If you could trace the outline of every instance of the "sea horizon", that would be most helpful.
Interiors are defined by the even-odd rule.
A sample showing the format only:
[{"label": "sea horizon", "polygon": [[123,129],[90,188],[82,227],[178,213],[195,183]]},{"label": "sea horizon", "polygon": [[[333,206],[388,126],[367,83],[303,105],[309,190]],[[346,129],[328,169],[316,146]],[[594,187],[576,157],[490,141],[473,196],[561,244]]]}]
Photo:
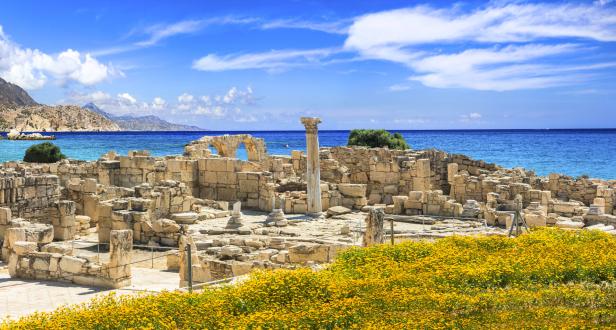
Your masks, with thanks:
[{"label": "sea horizon", "polygon": [[[392,129],[388,131],[401,133],[413,150],[438,149],[453,154],[464,154],[474,159],[481,160],[508,168],[522,167],[543,176],[553,173],[565,174],[574,177],[584,175],[606,179],[616,179],[616,169],[615,164],[616,145],[610,142],[616,140],[616,128],[587,128],[565,129],[498,129],[398,130]],[[96,160],[103,154],[112,150],[124,155],[130,150],[149,150],[153,156],[182,155],[185,144],[205,136],[229,134],[248,134],[265,139],[268,154],[290,155],[291,150],[305,150],[305,130],[206,130],[204,131],[97,131],[43,132],[44,134],[57,136],[54,141],[69,158],[80,160]],[[18,141],[0,140],[0,161],[21,161],[26,148],[40,141]],[[319,130],[320,147],[343,146],[347,144],[349,130]],[[238,158],[246,159],[246,151],[241,147],[238,151]]]}]

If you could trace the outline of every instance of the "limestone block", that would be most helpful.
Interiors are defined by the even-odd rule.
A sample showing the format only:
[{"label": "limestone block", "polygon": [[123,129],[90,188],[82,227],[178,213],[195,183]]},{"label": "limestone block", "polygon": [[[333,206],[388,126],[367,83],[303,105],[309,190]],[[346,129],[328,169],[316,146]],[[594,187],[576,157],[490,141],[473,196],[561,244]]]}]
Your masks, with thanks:
[{"label": "limestone block", "polygon": [[405,206],[405,205],[409,198],[408,196],[394,196],[392,197],[393,201],[393,208],[392,213],[395,214],[404,214]]},{"label": "limestone block", "polygon": [[94,194],[98,193],[97,192],[97,183],[96,179],[95,179],[88,178],[84,180],[81,191],[85,193]]},{"label": "limestone block", "polygon": [[376,192],[371,192],[371,193],[368,198],[368,203],[372,205],[376,204],[381,203],[382,198],[381,194],[380,194]]},{"label": "limestone block", "polygon": [[19,258],[17,254],[10,254],[8,257],[8,270],[9,274],[11,277],[15,277],[17,274],[17,269],[19,265]]},{"label": "limestone block", "polygon": [[456,163],[448,163],[447,166],[447,180],[449,184],[453,184],[455,176],[458,174],[458,164]]},{"label": "limestone block", "polygon": [[427,178],[431,176],[430,164],[430,160],[428,159],[418,159],[416,162],[417,173],[417,177],[422,178]]},{"label": "limestone block", "polygon": [[243,252],[242,248],[234,245],[225,245],[227,246],[223,246],[219,254],[223,257],[233,258],[238,256],[242,254]]},{"label": "limestone block", "polygon": [[275,254],[275,261],[279,263],[285,263],[290,262],[289,255],[288,251],[282,250],[284,251],[280,251],[276,256]]},{"label": "limestone block", "polygon": [[211,159],[207,159],[206,166],[206,170],[209,171],[222,172],[227,171],[227,159],[221,158],[209,158]]},{"label": "limestone block", "polygon": [[[9,208],[0,208],[0,225],[7,225],[10,221],[12,217],[11,209]],[[4,202],[0,200],[0,203]]]},{"label": "limestone block", "polygon": [[578,206],[577,203],[561,202],[554,204],[554,212],[559,213],[573,214],[575,211],[575,207]]},{"label": "limestone block", "polygon": [[32,224],[32,223],[25,227],[26,241],[37,242],[35,243],[43,244],[52,242],[54,237],[54,229],[51,225],[43,224]]},{"label": "limestone block", "polygon": [[21,241],[17,241],[12,244],[12,248],[15,253],[19,256],[25,255],[28,253],[37,251],[37,244],[34,242]]},{"label": "limestone block", "polygon": [[347,197],[364,197],[366,196],[366,192],[367,186],[364,184],[338,184],[338,189],[341,193],[343,195]]},{"label": "limestone block", "polygon": [[161,233],[175,233],[180,231],[180,225],[177,224],[176,221],[168,219],[156,219],[158,220],[153,220],[151,223],[151,228],[152,228],[154,232]]},{"label": "limestone block", "polygon": [[350,213],[351,211],[351,209],[341,206],[334,206],[327,209],[327,216],[329,217],[341,215]]},{"label": "limestone block", "polygon": [[212,276],[208,266],[206,265],[208,264],[204,265],[196,264],[198,265],[192,265],[192,278],[194,282],[200,282],[202,283],[212,281]]},{"label": "limestone block", "polygon": [[559,228],[574,229],[579,229],[584,227],[584,222],[579,221],[573,221],[567,218],[561,217],[556,221],[556,222],[555,226]]},{"label": "limestone block", "polygon": [[398,186],[396,185],[386,185],[383,189],[383,190],[385,194],[389,194],[394,195],[398,193]]},{"label": "limestone block", "polygon": [[130,261],[131,263],[131,253],[133,245],[133,234],[131,230],[112,230],[110,236],[110,250],[109,273],[111,278],[115,280],[121,279],[130,278],[131,274]]},{"label": "limestone block", "polygon": [[405,201],[404,206],[405,209],[416,209],[420,210],[423,209],[423,203],[420,201],[416,201],[408,199],[408,200]]},{"label": "limestone block", "polygon": [[88,262],[84,259],[70,256],[64,256],[60,259],[59,266],[60,270],[63,272],[73,273],[74,274],[81,273],[82,271],[83,266]]},{"label": "limestone block", "polygon": [[26,236],[26,229],[24,228],[8,228],[5,232],[3,247],[13,250],[13,245],[14,244],[19,241],[27,241]]},{"label": "limestone block", "polygon": [[73,253],[73,248],[71,244],[70,243],[62,242],[52,242],[41,247],[41,251],[43,252],[56,253],[64,255],[72,255]]},{"label": "limestone block", "polygon": [[45,271],[45,272],[49,271],[50,265],[49,259],[44,258],[36,257],[33,262],[32,267],[34,270],[41,271]]},{"label": "limestone block", "polygon": [[179,270],[179,254],[173,253],[175,254],[168,254],[166,257],[166,265],[168,270]]},{"label": "limestone block", "polygon": [[76,203],[72,201],[62,200],[64,201],[59,201],[57,204],[57,208],[60,216],[70,216],[75,214],[76,207]]},{"label": "limestone block", "polygon": [[542,214],[537,214],[529,213],[524,215],[524,218],[528,226],[532,228],[533,227],[543,227],[547,226],[547,218],[546,216]]},{"label": "limestone block", "polygon": [[288,251],[289,261],[292,263],[305,263],[310,261],[314,262],[321,263],[329,262],[329,246],[327,245],[312,243],[300,243],[290,247]]},{"label": "limestone block", "polygon": [[171,219],[180,224],[194,224],[198,219],[198,214],[194,212],[184,212],[182,213],[176,213],[171,215]]},{"label": "limestone block", "polygon": [[231,269],[233,276],[240,276],[249,273],[253,267],[252,263],[247,262],[233,261],[231,263]]}]

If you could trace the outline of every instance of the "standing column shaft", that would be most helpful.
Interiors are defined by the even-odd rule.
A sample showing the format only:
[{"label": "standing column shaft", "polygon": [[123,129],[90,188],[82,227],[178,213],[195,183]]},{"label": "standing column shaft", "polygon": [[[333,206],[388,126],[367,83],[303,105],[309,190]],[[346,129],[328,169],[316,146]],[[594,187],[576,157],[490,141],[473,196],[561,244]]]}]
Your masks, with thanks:
[{"label": "standing column shaft", "polygon": [[320,180],[320,164],[319,153],[318,130],[318,124],[322,121],[318,118],[314,118],[304,117],[300,119],[306,130],[306,141],[307,163],[306,182],[307,180],[307,212],[310,214],[320,214],[322,211],[321,197]]}]

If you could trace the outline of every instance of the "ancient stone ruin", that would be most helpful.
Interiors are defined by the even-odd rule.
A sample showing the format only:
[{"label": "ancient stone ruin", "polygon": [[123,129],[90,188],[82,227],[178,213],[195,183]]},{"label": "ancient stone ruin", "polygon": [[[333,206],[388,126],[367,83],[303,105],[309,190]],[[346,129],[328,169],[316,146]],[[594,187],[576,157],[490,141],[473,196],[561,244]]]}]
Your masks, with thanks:
[{"label": "ancient stone ruin", "polygon": [[[615,197],[616,181],[571,177],[555,174],[543,178],[523,169],[506,169],[461,155],[435,150],[391,150],[384,148],[344,147],[318,148],[318,118],[301,118],[306,129],[307,151],[293,151],[290,156],[267,155],[264,141],[246,134],[205,137],[186,145],[184,155],[153,157],[146,151],[132,151],[125,155],[109,152],[96,161],[63,160],[53,164],[35,164],[12,162],[0,163],[0,240],[2,244],[2,258],[9,266],[13,277],[61,280],[112,287],[123,286],[131,281],[130,258],[134,245],[178,248],[167,257],[167,268],[178,270],[181,283],[186,281],[186,259],[191,257],[193,280],[202,282],[242,275],[256,268],[278,268],[331,262],[338,252],[350,246],[377,243],[392,235],[398,240],[442,237],[454,234],[505,234],[512,221],[516,196],[520,196],[523,216],[529,227],[548,226],[577,229],[590,228],[616,233]],[[64,243],[82,237],[110,244],[110,261],[103,263],[73,256]],[[247,160],[237,159],[236,151],[243,142],[247,151]],[[383,228],[383,221],[395,221],[395,228]],[[187,243],[193,247],[190,257],[184,254]]]}]

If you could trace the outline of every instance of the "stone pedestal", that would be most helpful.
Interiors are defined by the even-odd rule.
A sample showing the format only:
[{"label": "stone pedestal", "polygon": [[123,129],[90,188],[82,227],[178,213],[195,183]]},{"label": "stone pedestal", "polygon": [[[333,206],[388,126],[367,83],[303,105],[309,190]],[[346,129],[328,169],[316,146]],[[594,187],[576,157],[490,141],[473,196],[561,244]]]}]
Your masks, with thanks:
[{"label": "stone pedestal", "polygon": [[306,144],[307,166],[306,176],[307,186],[307,214],[318,217],[322,215],[321,193],[320,182],[320,164],[319,153],[318,130],[318,125],[322,121],[318,118],[302,117],[301,120],[306,129]]},{"label": "stone pedestal", "polygon": [[237,202],[233,204],[233,209],[232,214],[230,218],[227,223],[226,228],[231,229],[235,229],[243,226],[242,219],[241,206],[241,202]]},{"label": "stone pedestal", "polygon": [[287,226],[288,222],[286,218],[282,209],[273,209],[273,210],[268,216],[265,221],[265,225],[268,226],[275,226],[273,225],[280,227]]}]

